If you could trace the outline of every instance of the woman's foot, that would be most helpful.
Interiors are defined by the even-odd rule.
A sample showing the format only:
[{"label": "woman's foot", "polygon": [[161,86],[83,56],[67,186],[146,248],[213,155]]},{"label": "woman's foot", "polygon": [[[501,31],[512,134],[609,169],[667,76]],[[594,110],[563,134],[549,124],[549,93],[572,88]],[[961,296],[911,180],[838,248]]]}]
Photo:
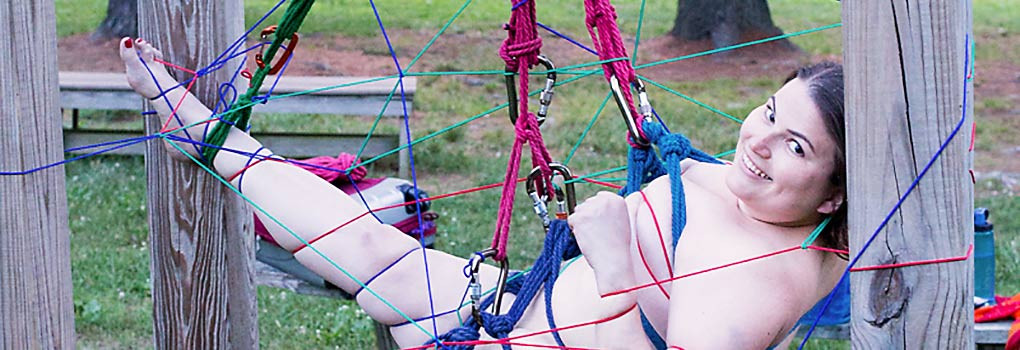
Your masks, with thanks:
[{"label": "woman's foot", "polygon": [[174,87],[177,83],[155,59],[162,59],[162,53],[147,42],[140,38],[133,40],[128,37],[121,39],[120,48],[120,56],[124,63],[128,82],[131,87],[142,96],[150,99],[160,95],[163,89]]},{"label": "woman's foot", "polygon": [[[165,94],[168,90],[176,88],[178,83],[156,59],[162,59],[162,53],[142,38],[134,39],[126,37],[120,41],[119,52],[121,58],[124,63],[127,80],[132,89],[145,98],[152,99]],[[194,111],[193,103],[179,103],[189,98],[189,94],[180,90],[166,96],[178,108],[174,119],[181,121],[176,126],[181,126],[199,121],[198,116],[208,116],[209,111],[202,106],[202,110]],[[193,157],[199,157],[200,148],[188,142],[168,140],[165,145],[170,156],[176,160],[187,162],[191,160],[171,144],[174,143]],[[175,131],[176,136],[200,140],[203,138],[205,125],[191,127],[187,130]],[[163,118],[172,113],[168,104],[161,99],[153,102],[153,106]]]}]

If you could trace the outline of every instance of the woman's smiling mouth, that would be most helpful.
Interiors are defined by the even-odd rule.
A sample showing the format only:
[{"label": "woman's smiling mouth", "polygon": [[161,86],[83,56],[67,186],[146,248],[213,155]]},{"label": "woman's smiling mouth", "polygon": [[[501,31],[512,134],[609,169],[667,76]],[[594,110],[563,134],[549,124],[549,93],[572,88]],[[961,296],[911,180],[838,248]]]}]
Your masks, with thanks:
[{"label": "woman's smiling mouth", "polygon": [[743,153],[742,162],[745,168],[755,175],[765,180],[772,181],[772,178],[758,167],[757,165],[753,163],[747,153]]}]

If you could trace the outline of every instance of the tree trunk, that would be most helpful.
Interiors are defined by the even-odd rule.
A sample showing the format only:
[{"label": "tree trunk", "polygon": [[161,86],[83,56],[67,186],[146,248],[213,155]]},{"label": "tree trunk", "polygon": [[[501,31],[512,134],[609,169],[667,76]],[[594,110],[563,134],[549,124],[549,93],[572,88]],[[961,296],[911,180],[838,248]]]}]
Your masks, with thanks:
[{"label": "tree trunk", "polygon": [[[670,34],[679,39],[695,41],[700,40],[710,39],[716,48],[725,47],[743,42],[775,36],[783,34],[782,30],[775,26],[772,20],[769,8],[766,0],[678,0],[677,14]],[[796,50],[796,46],[787,40],[783,39],[776,42],[782,48]]]},{"label": "tree trunk", "polygon": [[102,23],[99,25],[91,37],[92,40],[104,40],[114,38],[119,38],[127,36],[132,37],[137,37],[138,32],[137,17],[137,0],[108,0],[106,16]]}]

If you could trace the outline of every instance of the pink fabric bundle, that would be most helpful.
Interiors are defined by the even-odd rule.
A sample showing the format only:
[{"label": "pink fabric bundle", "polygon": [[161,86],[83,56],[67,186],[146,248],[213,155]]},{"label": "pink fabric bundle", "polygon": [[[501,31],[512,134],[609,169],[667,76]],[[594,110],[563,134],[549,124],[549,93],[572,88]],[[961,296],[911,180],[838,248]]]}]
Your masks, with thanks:
[{"label": "pink fabric bundle", "polygon": [[341,176],[345,170],[356,164],[360,163],[360,159],[354,155],[346,153],[341,153],[336,157],[320,156],[292,163],[332,183],[338,179],[343,183],[348,183],[352,181],[359,181],[365,177],[367,172],[364,166],[359,166],[351,170],[349,176]]}]

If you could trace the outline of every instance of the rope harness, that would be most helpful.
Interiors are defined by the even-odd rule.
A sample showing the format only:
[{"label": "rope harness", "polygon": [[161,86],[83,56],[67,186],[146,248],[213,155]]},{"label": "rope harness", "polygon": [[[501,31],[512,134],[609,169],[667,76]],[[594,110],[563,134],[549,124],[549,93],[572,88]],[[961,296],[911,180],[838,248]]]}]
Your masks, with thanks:
[{"label": "rope harness", "polygon": [[[501,287],[473,307],[473,317],[462,325],[438,337],[439,342],[465,342],[479,339],[481,327],[490,336],[497,339],[507,338],[539,290],[544,290],[547,322],[559,347],[566,347],[558,333],[552,309],[552,294],[562,261],[580,255],[580,250],[564,216],[557,215],[557,219],[549,220],[547,210],[538,197],[543,190],[549,197],[556,196],[560,204],[569,201],[554,190],[551,180],[550,158],[538,130],[539,121],[527,109],[527,86],[528,68],[540,62],[538,52],[542,42],[534,33],[534,2],[526,0],[512,9],[510,23],[505,27],[510,35],[498,52],[507,64],[507,72],[516,71],[520,78],[519,107],[510,111],[517,135],[511,154],[502,197],[500,215],[493,241],[494,260],[504,261],[506,244],[522,145],[530,140],[535,167],[529,179],[529,193],[535,202],[535,211],[543,218],[547,231],[542,251],[530,271],[521,278],[515,278]],[[703,162],[719,163],[714,157],[692,147],[689,140],[681,134],[666,132],[659,123],[642,124],[651,118],[651,106],[627,56],[616,21],[615,10],[608,0],[585,0],[585,6],[588,29],[600,58],[605,61],[603,69],[629,130],[628,139],[632,146],[628,153],[628,182],[619,194],[625,195],[635,192],[644,184],[667,173],[670,177],[673,202],[673,217],[672,238],[675,245],[686,222],[683,186],[680,177],[680,161],[690,158]],[[481,311],[494,305],[498,311],[502,291],[514,294],[516,298],[508,312],[502,315]],[[555,76],[547,74],[547,94],[543,92],[541,113],[547,111]],[[641,114],[635,106],[629,87],[632,83],[638,88]],[[539,177],[542,185],[536,190],[530,186],[532,177]],[[451,349],[473,349],[474,345],[452,345]],[[508,77],[508,95],[516,96],[511,87],[512,79]],[[656,145],[662,154],[661,159],[649,145]],[[551,70],[552,64],[542,57],[541,63]],[[628,88],[621,88],[619,80],[628,82]],[[553,164],[562,175],[560,164]],[[504,349],[510,349],[510,344],[502,344]],[[481,289],[472,283],[472,290]],[[571,177],[567,169],[564,178]],[[434,339],[426,344],[436,344]]]}]

